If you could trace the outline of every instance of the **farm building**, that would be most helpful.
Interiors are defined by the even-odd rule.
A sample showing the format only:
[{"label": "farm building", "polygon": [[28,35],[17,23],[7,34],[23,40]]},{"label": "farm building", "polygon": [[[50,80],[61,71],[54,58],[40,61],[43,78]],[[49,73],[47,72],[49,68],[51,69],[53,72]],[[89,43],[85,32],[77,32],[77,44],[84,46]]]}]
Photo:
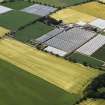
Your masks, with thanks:
[{"label": "farm building", "polygon": [[[1,2],[5,0],[0,0],[0,105],[78,105],[101,105],[105,105],[104,100],[95,101],[92,99],[88,99],[85,94],[85,91],[92,82],[105,71],[102,70],[105,64],[105,31],[105,13],[105,4],[97,1],[87,0],[6,0],[3,2]],[[105,88],[97,91],[105,92]]]},{"label": "farm building", "polygon": [[[86,30],[82,28],[76,27],[69,29],[64,31],[63,29],[63,31],[56,34],[52,33],[53,37],[47,38],[50,36],[47,36],[43,38],[44,39],[44,43],[43,41],[41,38],[40,42],[41,40],[42,42],[43,43],[51,47],[55,48],[64,52],[65,52],[65,54],[73,52],[75,50],[85,43],[93,37],[94,37],[96,33],[92,31]],[[52,52],[54,51],[52,48]],[[60,55],[59,52],[58,55]],[[45,39],[48,38],[47,40]],[[51,53],[51,48],[50,51]]]},{"label": "farm building", "polygon": [[41,16],[45,16],[57,10],[57,9],[52,7],[38,4],[34,4],[34,5],[27,7],[21,10],[22,11],[28,13],[37,15]]},{"label": "farm building", "polygon": [[101,35],[99,35],[95,37],[84,45],[77,50],[79,52],[90,56],[91,55],[101,47],[105,44],[105,36]]},{"label": "farm building", "polygon": [[101,29],[105,29],[105,20],[103,19],[97,19],[93,21],[88,24],[90,25],[97,28]]},{"label": "farm building", "polygon": [[10,11],[12,11],[12,9],[4,6],[0,6],[0,14],[2,14],[6,13]]},{"label": "farm building", "polygon": [[57,35],[63,32],[65,30],[62,28],[57,28],[51,31],[46,34],[45,34],[42,36],[36,39],[36,41],[40,42],[38,43],[43,43]]},{"label": "farm building", "polygon": [[66,52],[53,47],[49,46],[44,49],[44,50],[48,52],[52,53],[56,55],[62,56],[62,57],[66,55],[68,53]]}]

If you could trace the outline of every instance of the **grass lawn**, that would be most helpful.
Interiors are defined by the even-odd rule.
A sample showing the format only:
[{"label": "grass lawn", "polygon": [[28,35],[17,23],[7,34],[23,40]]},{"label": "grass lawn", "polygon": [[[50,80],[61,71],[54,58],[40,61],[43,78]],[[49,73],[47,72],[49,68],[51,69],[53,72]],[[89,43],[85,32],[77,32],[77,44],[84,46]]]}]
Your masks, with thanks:
[{"label": "grass lawn", "polygon": [[90,0],[33,0],[31,1],[41,2],[42,4],[46,4],[57,7],[64,7],[77,4],[88,1]]},{"label": "grass lawn", "polygon": [[73,105],[79,98],[79,96],[65,92],[65,91],[47,82],[42,79],[27,72],[26,72],[19,68],[7,62],[0,59],[0,105],[65,105],[65,104],[69,105]]},{"label": "grass lawn", "polygon": [[79,53],[77,52],[76,52],[71,55],[71,59],[72,59],[78,62],[78,63],[85,64],[89,65],[95,68],[98,68],[104,64],[104,62],[100,61],[99,60],[94,58],[94,57],[87,56]]},{"label": "grass lawn", "polygon": [[0,41],[0,58],[5,60],[23,69],[28,72],[38,76],[51,83],[61,88],[66,91],[74,94],[78,94],[80,95],[82,94],[84,90],[91,81],[101,73],[102,73],[101,71],[84,67],[83,67],[78,64],[71,63],[60,58],[58,58],[54,56],[48,54],[38,50],[34,49],[31,47],[15,40],[8,38],[10,39],[5,39]]},{"label": "grass lawn", "polygon": [[105,61],[105,45],[103,46],[99,49],[93,54],[91,55],[94,57],[101,60]]},{"label": "grass lawn", "polygon": [[76,10],[83,13],[86,13],[93,16],[100,18],[105,19],[105,4],[103,4],[96,2],[92,2],[84,4],[83,4],[76,6],[72,7],[72,9]]},{"label": "grass lawn", "polygon": [[17,11],[13,11],[2,15],[0,15],[0,26],[3,26],[9,29],[15,30],[21,27],[22,26],[23,26],[39,18],[39,16],[29,14],[22,12]]},{"label": "grass lawn", "polygon": [[52,27],[47,25],[40,22],[36,22],[36,23],[29,26],[22,30],[17,32],[15,38],[20,41],[25,42],[26,42],[32,39],[36,39],[38,37],[43,36],[41,35],[45,34],[55,28]]},{"label": "grass lawn", "polygon": [[17,10],[19,10],[29,6],[33,4],[33,3],[25,1],[16,1],[14,2],[10,2],[2,3],[1,5],[11,8]]}]

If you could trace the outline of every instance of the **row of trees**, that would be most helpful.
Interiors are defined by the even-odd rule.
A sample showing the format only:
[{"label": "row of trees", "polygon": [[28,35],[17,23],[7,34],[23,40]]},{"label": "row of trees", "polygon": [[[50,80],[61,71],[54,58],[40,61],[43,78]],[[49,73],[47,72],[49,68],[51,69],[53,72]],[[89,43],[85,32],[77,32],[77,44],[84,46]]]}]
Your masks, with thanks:
[{"label": "row of trees", "polygon": [[[99,77],[95,78],[92,82],[86,89],[84,92],[84,95],[89,98],[94,98],[105,99],[105,74],[101,74]],[[103,89],[103,91],[100,91],[98,90]]]}]

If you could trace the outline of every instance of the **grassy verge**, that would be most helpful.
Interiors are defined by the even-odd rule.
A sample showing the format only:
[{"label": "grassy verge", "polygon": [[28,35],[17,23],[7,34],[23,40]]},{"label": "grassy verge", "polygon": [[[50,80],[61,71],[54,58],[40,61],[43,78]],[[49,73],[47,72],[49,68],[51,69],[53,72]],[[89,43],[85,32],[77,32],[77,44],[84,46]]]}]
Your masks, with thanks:
[{"label": "grassy verge", "polygon": [[81,53],[75,52],[77,53],[73,53],[71,56],[71,59],[75,60],[75,61],[85,65],[90,66],[96,68],[102,67],[101,66],[105,63],[101,61],[92,57],[80,54]]}]

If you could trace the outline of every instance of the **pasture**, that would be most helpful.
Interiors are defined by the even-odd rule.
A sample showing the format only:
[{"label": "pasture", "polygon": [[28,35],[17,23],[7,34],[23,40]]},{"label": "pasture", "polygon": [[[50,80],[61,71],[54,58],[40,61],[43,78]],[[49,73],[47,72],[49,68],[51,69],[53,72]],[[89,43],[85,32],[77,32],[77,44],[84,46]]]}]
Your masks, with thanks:
[{"label": "pasture", "polygon": [[44,53],[24,44],[12,39],[8,38],[7,39],[1,40],[0,43],[0,58],[5,60],[19,67],[28,72],[40,77],[41,78],[57,86],[70,93],[78,94],[82,94],[83,91],[91,81],[101,73],[102,73],[101,71],[89,68],[87,68],[78,64],[71,63],[60,58],[58,58],[54,56],[50,55],[46,53]]},{"label": "pasture", "polygon": [[56,7],[64,7],[73,5],[78,4],[89,1],[90,0],[33,0],[31,1],[35,1],[35,2],[49,5]]},{"label": "pasture", "polygon": [[17,11],[12,11],[3,15],[0,15],[0,25],[5,27],[9,29],[16,30],[21,27],[39,18],[39,16],[35,15],[33,15],[21,12]]},{"label": "pasture", "polygon": [[45,34],[53,29],[53,27],[47,25],[40,22],[37,22],[27,27],[20,31],[17,31],[15,37],[16,39],[23,42],[27,42],[31,40],[31,39],[35,39],[43,35],[44,34]]},{"label": "pasture", "polygon": [[69,105],[73,105],[79,98],[79,96],[77,95],[68,93],[61,89],[36,76],[29,73],[5,61],[0,59],[0,99],[0,105],[35,105],[33,104],[40,105],[65,105],[65,104]]},{"label": "pasture", "polygon": [[84,101],[78,105],[105,105],[105,100],[101,99],[91,100],[93,99],[89,99],[86,101]]},{"label": "pasture", "polygon": [[6,34],[10,32],[11,31],[5,28],[1,27],[0,28],[0,37],[2,37]]},{"label": "pasture", "polygon": [[89,3],[83,4],[76,6],[75,6],[70,9],[73,9],[77,11],[91,15],[99,18],[105,19],[105,4],[103,4],[96,2],[91,2]]},{"label": "pasture", "polygon": [[81,21],[86,22],[90,22],[96,19],[94,16],[91,16],[87,14],[76,11],[70,8],[65,8],[67,9],[63,9],[51,15],[50,16],[55,19],[58,20],[63,20],[63,22],[67,24],[80,22]]},{"label": "pasture", "polygon": [[18,1],[18,0],[14,2],[7,2],[0,4],[2,5],[16,10],[19,10],[29,6],[33,4],[33,3],[26,1]]},{"label": "pasture", "polygon": [[105,61],[105,45],[104,45],[94,53],[93,52],[92,56],[103,61]]}]

